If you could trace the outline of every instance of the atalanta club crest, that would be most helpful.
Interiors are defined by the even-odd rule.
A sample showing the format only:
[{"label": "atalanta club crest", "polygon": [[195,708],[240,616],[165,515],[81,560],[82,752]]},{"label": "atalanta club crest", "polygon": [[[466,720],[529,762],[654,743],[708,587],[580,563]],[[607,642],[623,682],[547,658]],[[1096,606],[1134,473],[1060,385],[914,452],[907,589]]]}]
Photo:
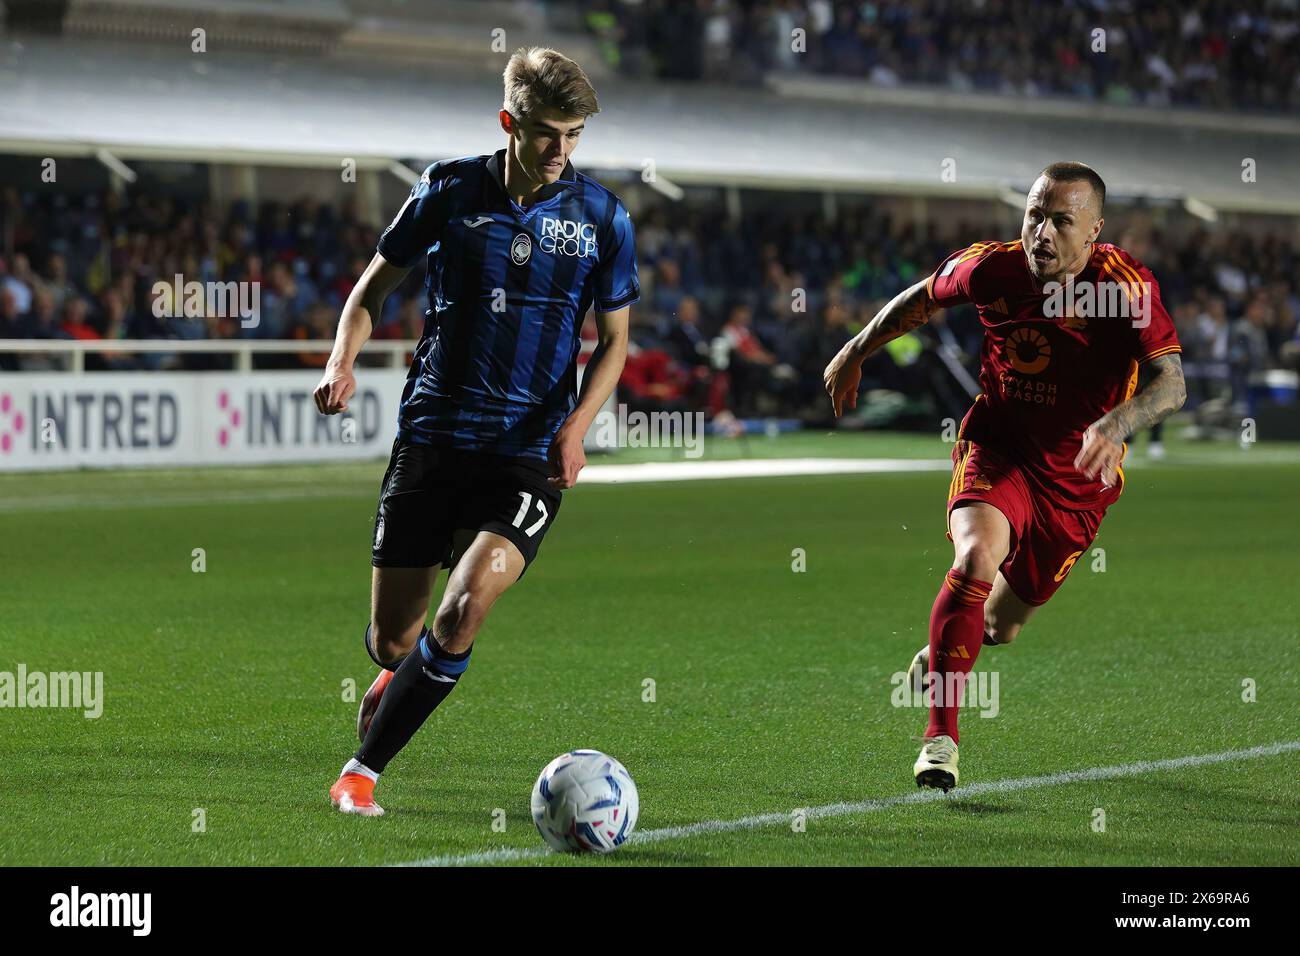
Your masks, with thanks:
[{"label": "atalanta club crest", "polygon": [[511,253],[512,261],[517,265],[523,265],[527,263],[531,254],[532,244],[531,239],[528,234],[521,233],[516,235],[512,241],[511,248]]}]

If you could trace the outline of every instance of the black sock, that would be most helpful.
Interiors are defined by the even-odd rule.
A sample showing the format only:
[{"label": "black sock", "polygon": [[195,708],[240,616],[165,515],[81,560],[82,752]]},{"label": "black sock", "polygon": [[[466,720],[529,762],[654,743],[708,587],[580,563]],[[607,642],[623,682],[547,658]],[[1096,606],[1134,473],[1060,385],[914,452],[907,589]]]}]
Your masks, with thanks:
[{"label": "black sock", "polygon": [[[364,637],[364,643],[368,654],[377,665],[384,669],[395,672],[408,655],[404,655],[391,662],[386,663],[380,660],[373,646],[371,638],[372,625],[368,623]],[[426,625],[417,638],[417,643],[430,633]]]},{"label": "black sock", "polygon": [[444,651],[428,630],[397,670],[383,696],[365,738],[354,757],[377,774],[383,772],[390,760],[404,747],[419,728],[456,685],[469,663],[470,650],[455,655]]}]

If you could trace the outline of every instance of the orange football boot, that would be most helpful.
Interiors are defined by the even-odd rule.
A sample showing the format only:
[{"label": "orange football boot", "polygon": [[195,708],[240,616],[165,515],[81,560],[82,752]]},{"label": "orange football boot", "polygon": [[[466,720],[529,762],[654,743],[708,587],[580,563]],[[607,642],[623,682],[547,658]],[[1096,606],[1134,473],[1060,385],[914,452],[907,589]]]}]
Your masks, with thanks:
[{"label": "orange football boot", "polygon": [[343,813],[350,813],[366,816],[380,816],[385,812],[374,800],[375,781],[359,773],[350,772],[342,774],[336,783],[330,788],[329,795],[333,806]]}]

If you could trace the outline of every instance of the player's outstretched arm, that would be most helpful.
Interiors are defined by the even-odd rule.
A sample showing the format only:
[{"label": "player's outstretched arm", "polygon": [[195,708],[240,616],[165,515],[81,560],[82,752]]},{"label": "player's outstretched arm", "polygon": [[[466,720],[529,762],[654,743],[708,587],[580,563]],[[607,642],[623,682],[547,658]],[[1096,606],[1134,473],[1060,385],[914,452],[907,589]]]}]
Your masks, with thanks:
[{"label": "player's outstretched arm", "polygon": [[862,362],[882,345],[926,323],[941,308],[928,294],[928,279],[914,284],[896,296],[831,360],[824,372],[825,387],[830,396],[836,417],[840,416],[846,401],[849,408],[856,408],[858,387],[860,382]]},{"label": "player's outstretched arm", "polygon": [[586,367],[577,404],[557,433],[549,448],[549,458],[553,474],[548,480],[554,488],[565,489],[575,486],[580,471],[586,463],[583,441],[596,415],[615,388],[622,374],[628,349],[630,305],[610,312],[595,311],[599,339]]},{"label": "player's outstretched arm", "polygon": [[317,408],[322,414],[331,415],[347,410],[347,403],[357,387],[353,371],[355,359],[373,331],[373,317],[379,314],[388,295],[405,277],[410,270],[390,263],[377,252],[353,289],[342,310],[334,345],[322,379],[314,393]]},{"label": "player's outstretched arm", "polygon": [[1128,400],[1115,407],[1085,431],[1080,451],[1074,462],[1076,468],[1090,479],[1100,474],[1104,485],[1111,488],[1117,480],[1117,469],[1123,453],[1123,444],[1129,437],[1161,421],[1181,408],[1186,398],[1185,382],[1180,356],[1175,353],[1151,359],[1151,366],[1155,374],[1145,386]]}]

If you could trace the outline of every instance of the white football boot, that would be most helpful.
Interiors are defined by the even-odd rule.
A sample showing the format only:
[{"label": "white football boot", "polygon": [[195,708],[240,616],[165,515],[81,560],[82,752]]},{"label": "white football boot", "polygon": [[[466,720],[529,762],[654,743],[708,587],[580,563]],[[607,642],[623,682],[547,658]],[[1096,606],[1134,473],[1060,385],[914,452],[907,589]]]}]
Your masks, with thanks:
[{"label": "white football boot", "polygon": [[958,746],[948,734],[925,738],[920,754],[914,766],[915,779],[918,787],[922,786],[940,789],[946,792],[958,785]]}]

